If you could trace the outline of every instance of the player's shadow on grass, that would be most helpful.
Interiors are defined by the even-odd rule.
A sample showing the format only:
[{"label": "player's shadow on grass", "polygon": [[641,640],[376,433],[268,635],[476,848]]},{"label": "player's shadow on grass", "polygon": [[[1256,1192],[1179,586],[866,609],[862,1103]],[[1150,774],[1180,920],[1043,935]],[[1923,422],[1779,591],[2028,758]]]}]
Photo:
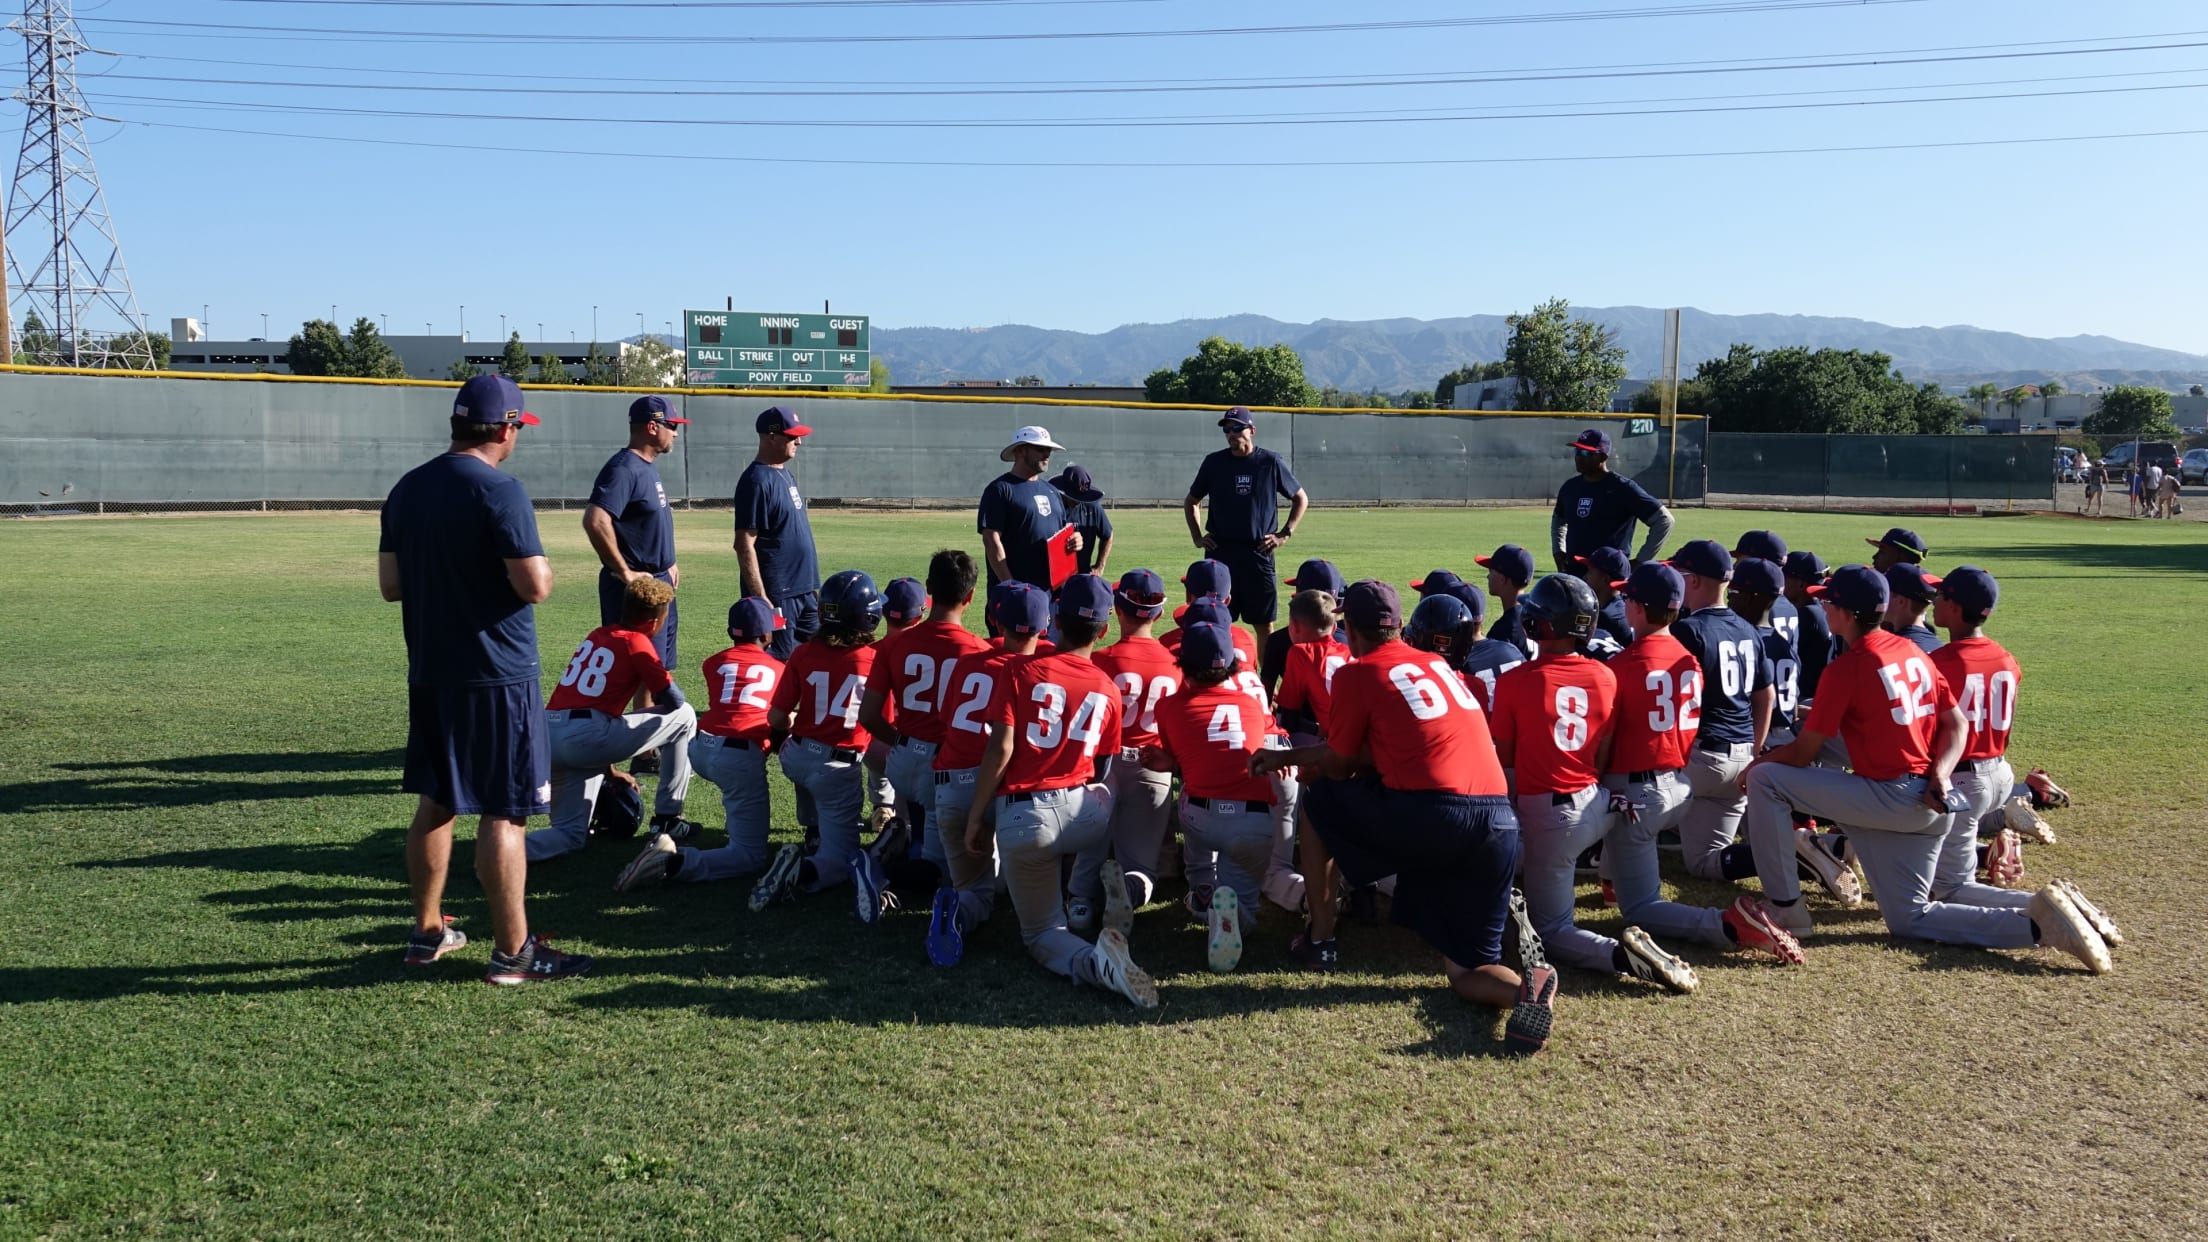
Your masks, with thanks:
[{"label": "player's shadow on grass", "polygon": [[262,801],[374,795],[391,792],[404,755],[397,750],[279,754],[269,753],[218,754],[137,761],[53,763],[50,769],[79,775],[0,786],[0,814],[20,813],[140,811]]}]

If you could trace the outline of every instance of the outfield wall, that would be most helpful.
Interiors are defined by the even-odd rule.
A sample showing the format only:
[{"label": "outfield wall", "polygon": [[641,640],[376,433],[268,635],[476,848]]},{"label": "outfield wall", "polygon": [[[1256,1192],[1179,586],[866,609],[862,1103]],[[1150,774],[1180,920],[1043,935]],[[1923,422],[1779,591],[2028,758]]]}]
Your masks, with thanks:
[{"label": "outfield wall", "polygon": [[[248,502],[377,502],[403,472],[443,449],[453,386],[397,382],[326,382],[283,378],[151,377],[13,370],[0,373],[0,507],[233,506]],[[725,502],[756,449],[755,415],[769,403],[791,406],[815,429],[793,470],[816,502],[971,502],[1003,468],[996,455],[1017,426],[1041,423],[1068,449],[1053,464],[1082,463],[1118,503],[1179,503],[1202,456],[1222,446],[1215,410],[1061,402],[667,390],[693,421],[661,468],[671,498]],[[1567,444],[1584,426],[1605,426],[1618,445],[1617,466],[1657,495],[1688,499],[1702,495],[1704,422],[1681,419],[1675,469],[1670,436],[1648,420],[1613,416],[1259,410],[1258,443],[1284,453],[1316,503],[1446,503],[1546,499],[1569,473]],[[539,501],[582,500],[604,460],[626,442],[627,391],[528,388],[528,407],[545,421],[525,433],[509,467]]]}]

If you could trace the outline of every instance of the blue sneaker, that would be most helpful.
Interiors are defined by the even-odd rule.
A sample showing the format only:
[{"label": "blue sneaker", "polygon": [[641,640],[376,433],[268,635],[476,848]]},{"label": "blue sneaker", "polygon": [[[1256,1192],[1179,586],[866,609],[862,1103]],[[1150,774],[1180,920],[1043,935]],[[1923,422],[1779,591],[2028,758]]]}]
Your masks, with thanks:
[{"label": "blue sneaker", "polygon": [[960,963],[963,953],[963,936],[960,924],[960,906],[957,890],[947,886],[938,889],[934,902],[926,942],[926,952],[931,963],[940,968],[954,967]]},{"label": "blue sneaker", "polygon": [[886,880],[879,859],[863,849],[853,853],[850,864],[855,893],[856,912],[860,923],[868,925],[878,924],[885,909],[894,906],[894,899],[887,891]]}]

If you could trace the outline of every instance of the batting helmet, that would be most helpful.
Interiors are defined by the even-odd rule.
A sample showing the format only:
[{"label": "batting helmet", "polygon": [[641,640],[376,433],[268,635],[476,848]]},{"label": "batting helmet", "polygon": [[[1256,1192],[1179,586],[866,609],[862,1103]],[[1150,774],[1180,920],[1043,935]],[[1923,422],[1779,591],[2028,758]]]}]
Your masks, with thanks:
[{"label": "batting helmet", "polygon": [[1479,638],[1476,620],[1464,602],[1453,594],[1434,594],[1420,601],[1413,611],[1403,632],[1404,640],[1417,649],[1440,655],[1453,667],[1460,666],[1470,648]]},{"label": "batting helmet", "polygon": [[1536,641],[1562,639],[1586,639],[1592,636],[1600,608],[1592,589],[1582,578],[1566,574],[1550,574],[1537,581],[1519,600],[1520,615],[1527,637]]},{"label": "batting helmet", "polygon": [[819,612],[822,631],[853,637],[869,634],[880,624],[884,610],[884,601],[871,577],[862,571],[844,570],[828,578],[819,591]]}]

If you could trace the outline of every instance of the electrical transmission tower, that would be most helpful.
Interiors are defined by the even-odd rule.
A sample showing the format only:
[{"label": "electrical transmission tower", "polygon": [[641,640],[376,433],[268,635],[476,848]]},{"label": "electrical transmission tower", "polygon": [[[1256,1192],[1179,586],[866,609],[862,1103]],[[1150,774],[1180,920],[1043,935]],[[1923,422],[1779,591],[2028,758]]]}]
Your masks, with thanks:
[{"label": "electrical transmission tower", "polygon": [[27,106],[23,141],[5,212],[5,241],[14,335],[20,343],[17,362],[89,367],[153,369],[155,360],[84,133],[85,120],[103,120],[88,109],[77,87],[75,58],[91,50],[80,37],[68,0],[25,0],[22,18],[8,26],[26,39],[27,76],[18,98]]}]

